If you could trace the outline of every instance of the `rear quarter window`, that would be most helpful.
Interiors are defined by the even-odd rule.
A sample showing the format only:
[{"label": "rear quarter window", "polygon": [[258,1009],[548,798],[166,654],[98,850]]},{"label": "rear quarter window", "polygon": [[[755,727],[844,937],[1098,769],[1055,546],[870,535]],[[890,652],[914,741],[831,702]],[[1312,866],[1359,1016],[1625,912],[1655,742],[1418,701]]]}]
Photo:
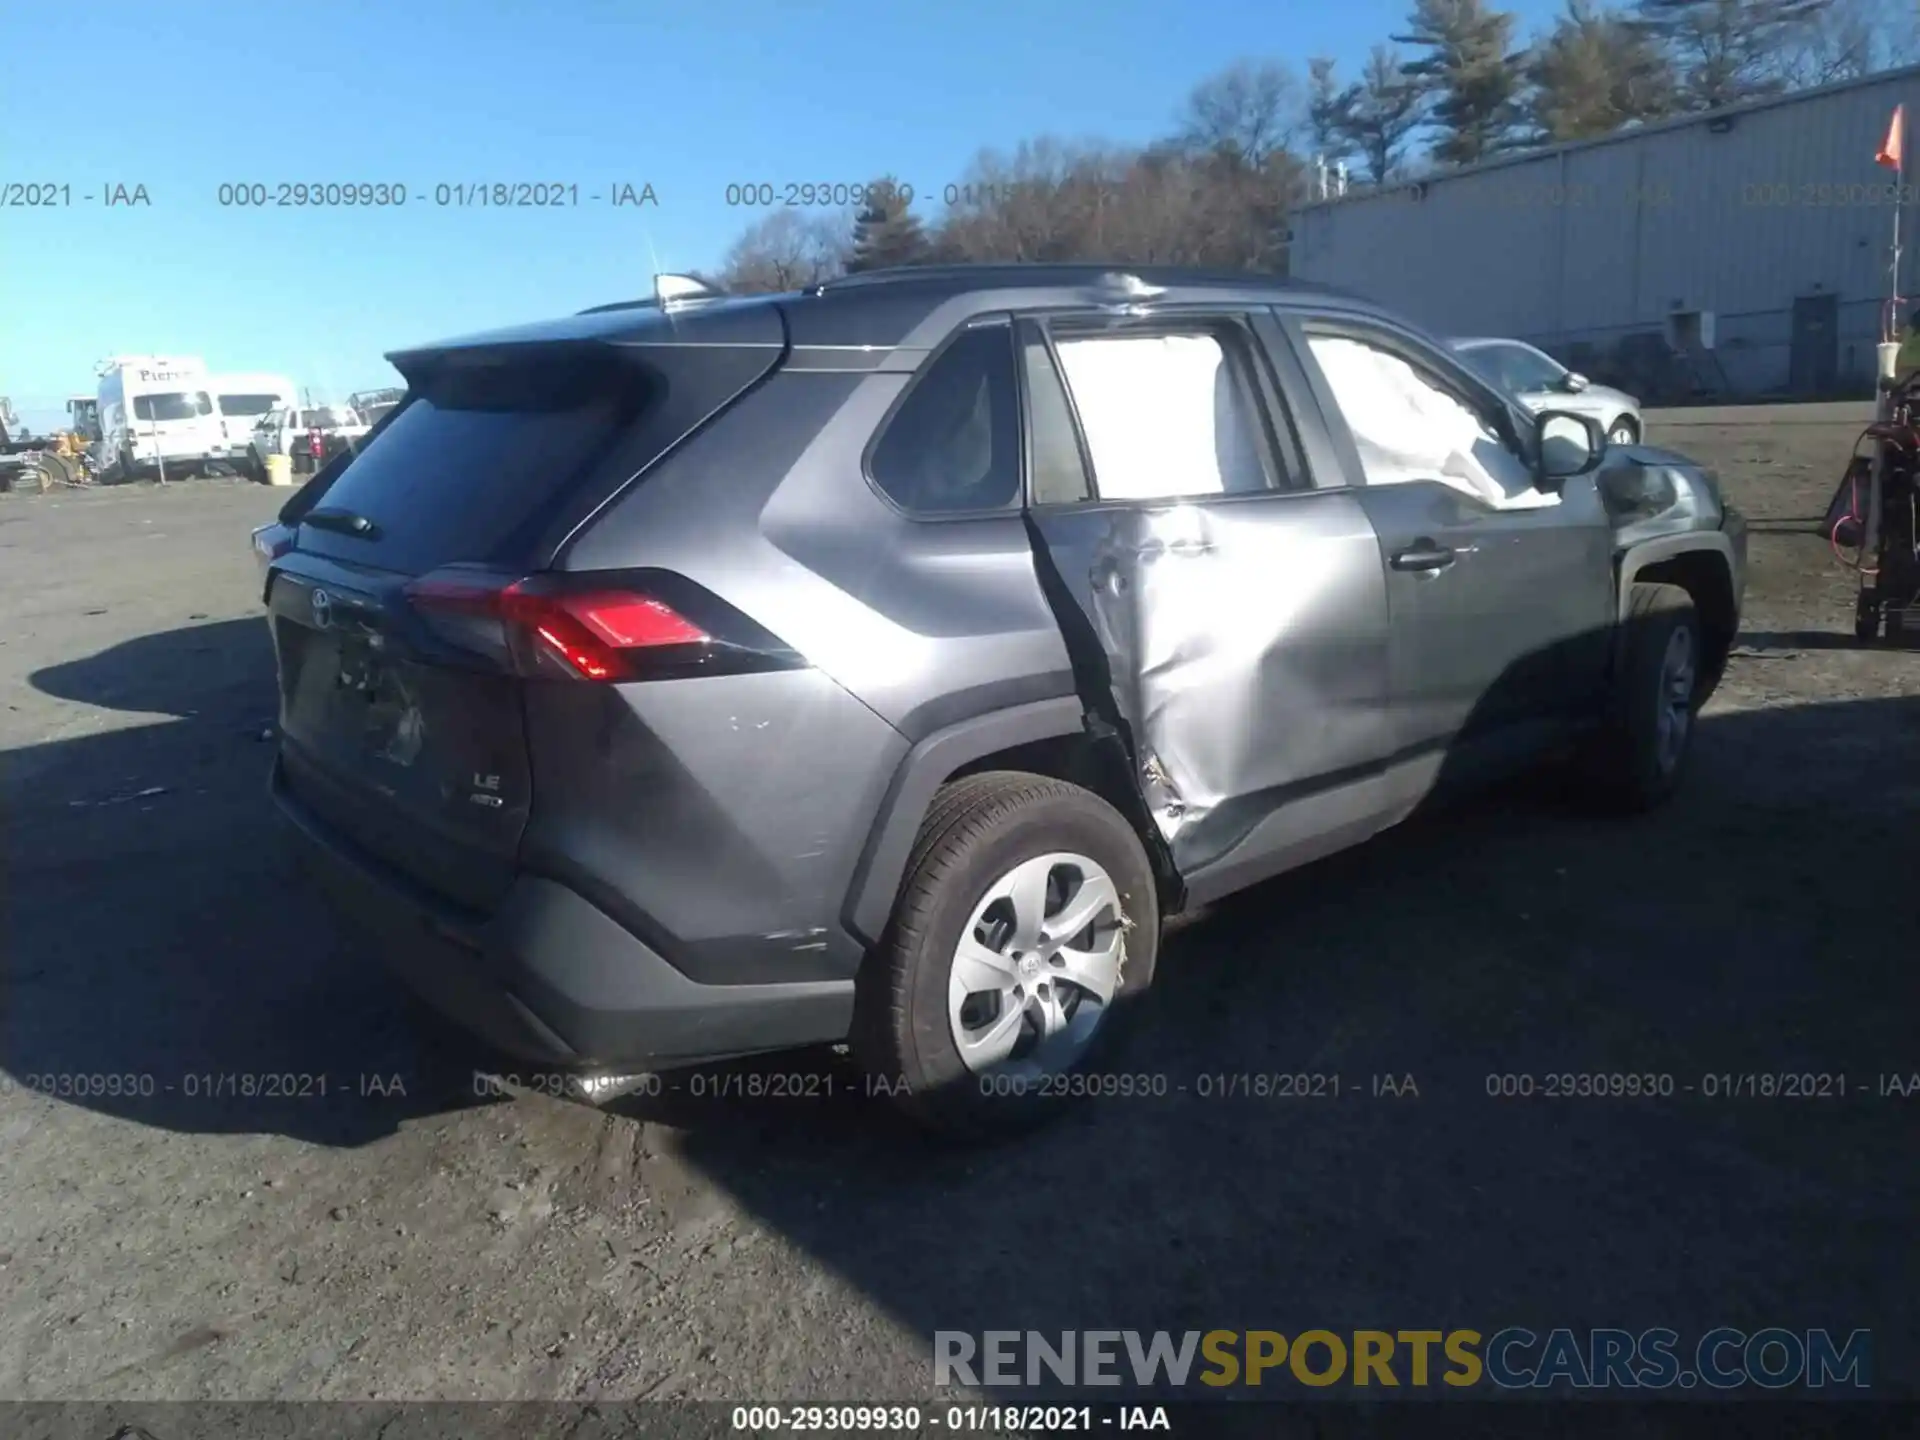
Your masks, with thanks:
[{"label": "rear quarter window", "polygon": [[913,377],[902,400],[885,423],[866,461],[871,480],[903,511],[922,516],[980,513],[1017,506],[1020,496],[1018,393],[1010,328],[1002,323],[965,330]]}]

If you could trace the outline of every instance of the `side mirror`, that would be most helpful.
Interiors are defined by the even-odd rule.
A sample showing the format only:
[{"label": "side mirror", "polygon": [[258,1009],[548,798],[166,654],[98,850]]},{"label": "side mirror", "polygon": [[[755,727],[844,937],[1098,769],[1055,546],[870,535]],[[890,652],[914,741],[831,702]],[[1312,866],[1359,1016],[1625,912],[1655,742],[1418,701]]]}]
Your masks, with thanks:
[{"label": "side mirror", "polygon": [[1562,378],[1561,387],[1566,393],[1579,393],[1589,387],[1590,381],[1586,376],[1578,372],[1569,372]]},{"label": "side mirror", "polygon": [[1589,473],[1599,466],[1606,450],[1605,430],[1597,419],[1568,412],[1547,410],[1537,416],[1537,449],[1539,472],[1543,489],[1558,489],[1566,480]]}]

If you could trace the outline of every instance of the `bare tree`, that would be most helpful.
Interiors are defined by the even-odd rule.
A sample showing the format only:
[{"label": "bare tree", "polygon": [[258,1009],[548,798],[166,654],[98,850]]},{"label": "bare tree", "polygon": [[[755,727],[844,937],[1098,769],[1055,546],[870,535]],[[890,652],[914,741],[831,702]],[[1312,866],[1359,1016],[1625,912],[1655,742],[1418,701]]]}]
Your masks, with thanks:
[{"label": "bare tree", "polygon": [[1690,111],[1712,109],[1783,91],[1793,82],[1781,61],[1805,41],[1811,23],[1830,7],[1830,0],[1637,0],[1630,23],[1663,46],[1679,71],[1681,103]]},{"label": "bare tree", "polygon": [[1049,136],[1020,144],[1011,155],[983,151],[973,163],[933,236],[936,250],[966,261],[1054,261],[1080,258],[1100,228],[1108,210],[1120,206],[1136,152],[1121,147],[1074,145]]},{"label": "bare tree", "polygon": [[1288,68],[1276,62],[1242,61],[1199,83],[1190,94],[1182,112],[1177,133],[1178,143],[1195,152],[1230,153],[1257,167],[1271,155],[1288,147],[1301,131],[1307,108],[1297,80]]},{"label": "bare tree", "polygon": [[1023,144],[1011,157],[983,153],[960,188],[962,203],[948,209],[933,238],[939,251],[969,261],[1070,261],[1186,265],[1239,269],[1273,269],[1284,265],[1285,216],[1300,190],[1300,163],[1285,149],[1273,149],[1256,165],[1230,148],[1194,150],[1192,136],[1184,133],[1172,141],[1143,150],[1115,146],[1073,145],[1049,138]]},{"label": "bare tree", "polygon": [[1779,50],[1779,74],[1791,88],[1803,88],[1856,78],[1920,58],[1920,6],[1913,0],[1834,0],[1806,18],[1798,28],[1792,43]]},{"label": "bare tree", "polygon": [[813,286],[842,272],[850,240],[850,224],[845,218],[782,208],[754,224],[735,242],[726,255],[717,278],[721,287],[733,293],[779,292]]}]

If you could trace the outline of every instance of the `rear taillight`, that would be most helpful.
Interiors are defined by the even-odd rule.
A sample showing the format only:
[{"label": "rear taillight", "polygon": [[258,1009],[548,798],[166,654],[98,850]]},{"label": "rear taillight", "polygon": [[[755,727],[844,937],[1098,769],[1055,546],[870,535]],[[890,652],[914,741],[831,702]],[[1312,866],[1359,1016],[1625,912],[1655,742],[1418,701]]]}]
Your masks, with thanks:
[{"label": "rear taillight", "polygon": [[630,572],[617,576],[541,575],[522,579],[441,572],[412,582],[405,591],[410,605],[424,616],[449,622],[442,634],[459,644],[462,626],[478,620],[499,626],[498,642],[469,646],[507,657],[513,669],[526,678],[571,679],[610,683],[795,667],[805,664],[788,647],[712,595],[678,576],[660,572]]},{"label": "rear taillight", "polygon": [[535,594],[511,586],[500,594],[500,615],[506,623],[539,646],[541,655],[555,657],[585,680],[616,681],[640,678],[634,652],[665,647],[710,646],[712,638],[660,601],[647,596],[617,592],[578,594]]},{"label": "rear taillight", "polygon": [[262,581],[262,598],[264,603],[270,598],[274,563],[293,548],[295,534],[287,527],[276,520],[251,532],[251,546],[255,558],[257,571]]},{"label": "rear taillight", "polygon": [[294,534],[282,524],[275,522],[253,530],[251,538],[256,557],[261,564],[268,564],[284,555],[292,548]]}]

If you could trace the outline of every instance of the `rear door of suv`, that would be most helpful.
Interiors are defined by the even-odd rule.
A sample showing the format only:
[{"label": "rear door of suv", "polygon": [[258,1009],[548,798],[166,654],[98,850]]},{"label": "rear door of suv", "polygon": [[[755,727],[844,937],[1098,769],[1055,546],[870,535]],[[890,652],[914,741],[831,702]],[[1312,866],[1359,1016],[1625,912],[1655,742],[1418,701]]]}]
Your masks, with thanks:
[{"label": "rear door of suv", "polygon": [[1318,432],[1301,432],[1287,394],[1305,385],[1297,368],[1278,367],[1255,331],[1266,319],[1227,307],[1144,316],[1070,312],[1022,320],[1018,334],[1027,436],[1028,510],[1042,572],[1094,703],[1111,710],[1131,743],[1149,805],[1197,902],[1363,838],[1389,821],[1388,608],[1377,542],[1367,516],[1332,465]]}]

